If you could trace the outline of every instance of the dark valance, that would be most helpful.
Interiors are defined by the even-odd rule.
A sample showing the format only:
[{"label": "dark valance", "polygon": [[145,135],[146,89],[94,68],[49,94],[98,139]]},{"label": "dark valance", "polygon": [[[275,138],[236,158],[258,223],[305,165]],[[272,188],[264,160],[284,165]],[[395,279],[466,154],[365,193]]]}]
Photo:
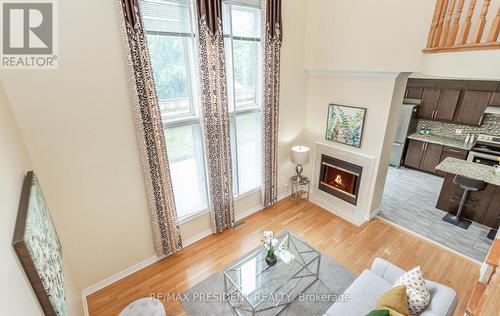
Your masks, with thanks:
[{"label": "dark valance", "polygon": [[208,28],[212,34],[215,34],[219,22],[217,21],[222,21],[222,0],[197,0],[198,17],[200,20],[205,17]]},{"label": "dark valance", "polygon": [[266,22],[269,26],[269,31],[272,39],[277,35],[276,32],[279,32],[279,39],[281,42],[283,33],[282,28],[281,0],[267,0],[266,9]]}]

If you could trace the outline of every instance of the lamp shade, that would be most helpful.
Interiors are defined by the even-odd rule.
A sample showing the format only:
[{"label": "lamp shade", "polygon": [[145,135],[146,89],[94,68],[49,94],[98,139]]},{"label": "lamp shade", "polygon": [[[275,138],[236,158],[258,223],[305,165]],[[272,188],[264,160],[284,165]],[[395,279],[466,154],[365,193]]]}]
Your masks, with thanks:
[{"label": "lamp shade", "polygon": [[291,148],[291,161],[296,164],[301,164],[299,165],[305,164],[309,162],[309,148],[305,146],[295,146]]}]

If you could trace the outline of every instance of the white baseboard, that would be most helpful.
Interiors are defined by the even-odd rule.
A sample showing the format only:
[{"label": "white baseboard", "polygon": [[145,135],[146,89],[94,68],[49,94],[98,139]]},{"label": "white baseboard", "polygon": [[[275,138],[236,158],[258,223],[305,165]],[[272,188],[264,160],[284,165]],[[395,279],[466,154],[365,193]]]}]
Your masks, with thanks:
[{"label": "white baseboard", "polygon": [[406,232],[416,236],[421,239],[422,239],[453,253],[468,260],[478,264],[481,265],[482,263],[457,251],[439,243],[433,240],[415,232],[404,227],[400,225],[388,220],[377,215],[376,218],[382,221],[398,228]]},{"label": "white baseboard", "polygon": [[155,256],[148,258],[141,262],[129,267],[124,270],[105,279],[89,287],[82,290],[82,299],[84,306],[84,315],[87,316],[89,315],[86,297],[130,275],[158,261],[166,257],[166,256]]},{"label": "white baseboard", "polygon": [[[88,306],[86,298],[90,295],[132,274],[166,257],[167,256],[153,256],[128,268],[105,279],[89,287],[82,290],[82,300],[85,316],[89,316]],[[202,232],[188,239],[183,241],[183,247],[187,247],[206,237],[210,236],[213,233],[211,229]],[[234,217],[237,221],[241,220],[261,210],[262,210],[262,205],[260,205],[242,212]],[[290,196],[286,193],[283,193],[278,196],[278,201]]]}]

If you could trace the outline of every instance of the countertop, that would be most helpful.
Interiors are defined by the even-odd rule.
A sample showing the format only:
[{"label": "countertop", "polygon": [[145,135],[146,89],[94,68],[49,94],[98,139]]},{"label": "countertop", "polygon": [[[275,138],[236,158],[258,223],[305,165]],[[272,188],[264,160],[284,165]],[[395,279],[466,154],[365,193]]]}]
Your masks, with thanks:
[{"label": "countertop", "polygon": [[442,145],[452,147],[466,150],[470,150],[473,147],[474,143],[465,143],[464,141],[451,138],[447,137],[430,134],[425,135],[417,133],[414,133],[407,137],[410,139]]},{"label": "countertop", "polygon": [[450,157],[448,157],[437,166],[436,170],[442,171],[448,173],[461,175],[470,178],[483,181],[493,185],[500,186],[500,174],[495,174],[493,167],[463,160],[458,159]]}]

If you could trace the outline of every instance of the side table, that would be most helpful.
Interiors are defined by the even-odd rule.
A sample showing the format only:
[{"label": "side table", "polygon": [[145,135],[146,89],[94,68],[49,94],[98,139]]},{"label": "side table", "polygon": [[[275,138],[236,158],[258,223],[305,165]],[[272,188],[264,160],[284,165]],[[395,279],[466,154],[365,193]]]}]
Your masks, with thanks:
[{"label": "side table", "polygon": [[301,200],[309,200],[310,186],[310,181],[308,177],[302,176],[300,178],[297,176],[293,176],[290,180],[291,183],[292,197],[294,201],[294,204],[296,204]]}]

